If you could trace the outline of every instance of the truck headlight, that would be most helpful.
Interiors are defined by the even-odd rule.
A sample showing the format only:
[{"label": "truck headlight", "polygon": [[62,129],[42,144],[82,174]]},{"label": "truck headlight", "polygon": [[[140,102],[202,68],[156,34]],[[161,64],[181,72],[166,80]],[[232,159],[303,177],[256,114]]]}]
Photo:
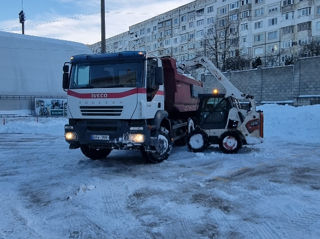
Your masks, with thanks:
[{"label": "truck headlight", "polygon": [[142,134],[130,134],[129,136],[129,140],[135,143],[143,143],[145,139],[144,135]]},{"label": "truck headlight", "polygon": [[65,139],[68,141],[73,141],[77,140],[77,134],[74,132],[66,132],[65,135]]}]

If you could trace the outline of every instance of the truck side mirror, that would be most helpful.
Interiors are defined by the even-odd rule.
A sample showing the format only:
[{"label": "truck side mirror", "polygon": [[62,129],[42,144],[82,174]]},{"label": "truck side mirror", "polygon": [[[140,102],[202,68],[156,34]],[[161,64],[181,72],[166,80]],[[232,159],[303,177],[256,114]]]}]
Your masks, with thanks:
[{"label": "truck side mirror", "polygon": [[69,77],[69,73],[68,72],[64,72],[63,75],[63,89],[66,90],[64,89],[69,89],[69,84],[70,82]]},{"label": "truck side mirror", "polygon": [[163,72],[163,68],[161,67],[156,67],[155,82],[157,85],[163,85],[164,83],[164,79],[163,81],[164,77]]},{"label": "truck side mirror", "polygon": [[66,65],[63,66],[63,71],[64,73],[68,73],[69,71],[69,65],[64,64]]},{"label": "truck side mirror", "polygon": [[67,89],[69,89],[69,82],[70,84],[69,75],[69,66],[68,64],[70,63],[66,62],[63,67],[63,81],[62,86],[64,90]]}]

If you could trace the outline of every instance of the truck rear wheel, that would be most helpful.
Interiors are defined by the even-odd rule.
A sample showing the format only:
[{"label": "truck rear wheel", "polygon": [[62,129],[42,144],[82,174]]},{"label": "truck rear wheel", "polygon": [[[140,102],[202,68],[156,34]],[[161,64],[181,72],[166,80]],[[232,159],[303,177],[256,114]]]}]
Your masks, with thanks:
[{"label": "truck rear wheel", "polygon": [[173,145],[169,135],[169,131],[165,128],[161,127],[160,131],[158,134],[157,138],[157,142],[152,151],[147,151],[144,149],[142,149],[142,155],[146,160],[147,162],[154,163],[159,163],[167,159],[169,156],[172,149],[172,145]]},{"label": "truck rear wheel", "polygon": [[80,147],[83,154],[87,157],[93,160],[104,159],[109,155],[112,150],[107,148],[99,148],[91,147],[87,145],[81,145],[81,147]]},{"label": "truck rear wheel", "polygon": [[198,128],[191,132],[191,133],[188,138],[188,147],[190,151],[195,152],[201,152],[205,150],[206,150],[209,145],[209,140],[207,134],[202,130]]},{"label": "truck rear wheel", "polygon": [[220,150],[224,153],[226,153],[230,154],[238,152],[238,151],[242,146],[242,142],[238,134],[234,132],[226,132],[220,137],[219,146]]}]

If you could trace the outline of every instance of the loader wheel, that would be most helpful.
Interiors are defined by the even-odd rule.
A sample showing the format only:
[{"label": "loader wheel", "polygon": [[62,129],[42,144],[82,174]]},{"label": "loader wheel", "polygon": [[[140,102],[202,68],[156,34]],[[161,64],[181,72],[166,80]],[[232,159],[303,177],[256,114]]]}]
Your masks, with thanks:
[{"label": "loader wheel", "polygon": [[147,162],[152,163],[159,163],[167,159],[169,156],[171,152],[173,143],[172,142],[169,135],[169,131],[165,128],[161,127],[160,131],[158,134],[157,139],[157,143],[152,151],[147,151],[143,148],[141,151],[143,157]]},{"label": "loader wheel", "polygon": [[198,128],[191,132],[191,133],[188,138],[188,147],[190,151],[195,152],[202,152],[208,148],[209,144],[209,139],[207,134],[202,130]]},{"label": "loader wheel", "polygon": [[238,152],[238,151],[242,146],[242,142],[238,134],[234,132],[226,132],[220,137],[219,146],[220,150],[224,153],[230,154]]},{"label": "loader wheel", "polygon": [[107,148],[100,148],[90,147],[87,145],[81,145],[81,147],[80,147],[83,154],[87,157],[93,160],[104,159],[109,155],[112,150]]}]

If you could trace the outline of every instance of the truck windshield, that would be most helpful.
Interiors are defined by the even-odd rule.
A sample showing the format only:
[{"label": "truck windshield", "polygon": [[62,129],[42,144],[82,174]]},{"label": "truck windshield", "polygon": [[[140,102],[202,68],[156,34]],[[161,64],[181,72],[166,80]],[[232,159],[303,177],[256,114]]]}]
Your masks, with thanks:
[{"label": "truck windshield", "polygon": [[142,79],[141,75],[143,67],[142,63],[107,63],[102,64],[77,64],[72,67],[70,89],[87,88],[104,88],[127,87],[137,87],[138,79]]}]

